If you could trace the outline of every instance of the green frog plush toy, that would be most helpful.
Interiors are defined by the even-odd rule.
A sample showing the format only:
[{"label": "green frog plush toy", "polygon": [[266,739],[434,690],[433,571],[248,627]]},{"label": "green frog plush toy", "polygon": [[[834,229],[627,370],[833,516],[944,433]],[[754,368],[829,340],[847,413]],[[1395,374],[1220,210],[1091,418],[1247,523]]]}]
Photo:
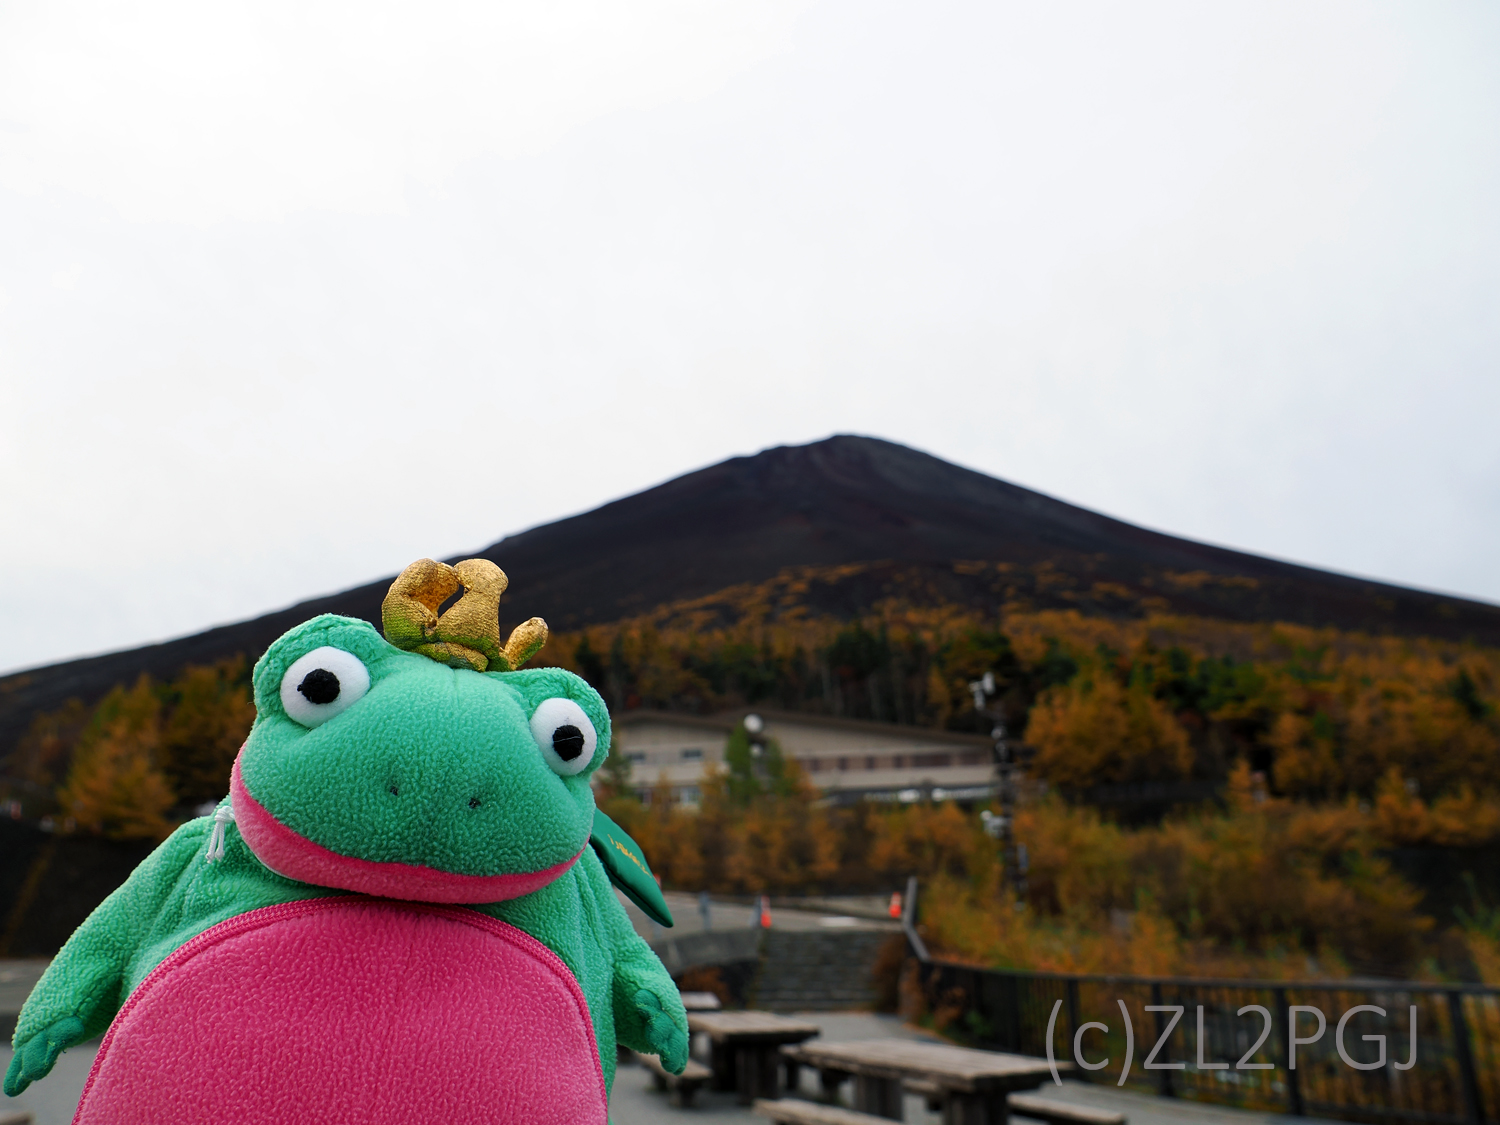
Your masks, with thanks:
[{"label": "green frog plush toy", "polygon": [[400,575],[382,607],[385,637],[363,621],[325,614],[288,631],[269,648],[253,670],[257,719],[233,766],[229,795],[214,814],[181,826],[86,920],[51,964],[19,1015],[5,1091],[12,1096],[46,1075],[66,1047],[106,1032],[74,1121],[168,1125],[191,1122],[604,1124],[617,1044],[659,1055],[666,1068],[680,1072],[687,1059],[687,1021],[677,989],[623,912],[612,883],[665,924],[671,920],[639,849],[595,808],[589,777],[609,752],[610,720],[601,698],[580,677],[556,668],[519,669],[546,640],[546,625],[534,617],[500,644],[497,607],[507,579],[484,559],[449,566],[422,559]]}]

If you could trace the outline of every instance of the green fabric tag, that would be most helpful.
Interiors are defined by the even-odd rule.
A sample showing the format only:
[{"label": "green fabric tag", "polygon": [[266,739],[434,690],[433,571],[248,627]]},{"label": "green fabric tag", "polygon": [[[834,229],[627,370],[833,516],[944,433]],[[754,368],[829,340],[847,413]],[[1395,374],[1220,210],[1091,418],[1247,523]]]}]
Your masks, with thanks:
[{"label": "green fabric tag", "polygon": [[672,927],[674,923],[670,910],[639,846],[608,816],[596,808],[590,842],[601,861],[612,883],[653,920],[666,927]]}]

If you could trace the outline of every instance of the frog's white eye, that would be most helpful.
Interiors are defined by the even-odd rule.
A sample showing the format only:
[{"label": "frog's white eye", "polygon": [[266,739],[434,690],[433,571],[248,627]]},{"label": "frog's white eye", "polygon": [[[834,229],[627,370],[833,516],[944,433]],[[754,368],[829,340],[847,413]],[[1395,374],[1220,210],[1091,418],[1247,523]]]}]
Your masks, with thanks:
[{"label": "frog's white eye", "polygon": [[336,716],[364,696],[371,685],[368,671],[357,657],[341,649],[325,646],[307,653],[292,664],[284,674],[280,690],[280,697],[285,713],[296,722],[309,728],[317,726]]},{"label": "frog's white eye", "polygon": [[595,728],[582,708],[570,698],[554,697],[543,701],[534,712],[530,721],[531,732],[546,762],[555,773],[564,776],[576,775],[588,766],[592,760],[597,743]]}]

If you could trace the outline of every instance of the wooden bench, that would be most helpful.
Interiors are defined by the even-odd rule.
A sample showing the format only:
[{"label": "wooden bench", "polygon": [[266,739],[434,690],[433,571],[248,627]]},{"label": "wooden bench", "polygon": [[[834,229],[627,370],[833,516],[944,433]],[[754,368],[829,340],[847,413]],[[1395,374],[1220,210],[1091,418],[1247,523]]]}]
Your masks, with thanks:
[{"label": "wooden bench", "polygon": [[902,1087],[906,1092],[922,1096],[928,1109],[933,1112],[941,1111],[945,1095],[945,1091],[938,1083],[919,1078],[906,1078],[902,1080]]},{"label": "wooden bench", "polygon": [[1009,1108],[1014,1115],[1046,1122],[1056,1125],[1127,1125],[1126,1115],[1117,1112],[1053,1101],[1031,1094],[1012,1093],[1007,1099]]},{"label": "wooden bench", "polygon": [[877,1117],[836,1106],[788,1098],[775,1100],[756,1099],[753,1105],[753,1112],[784,1125],[889,1125],[888,1119]]},{"label": "wooden bench", "polygon": [[785,1086],[788,1091],[795,1091],[800,1083],[800,1070],[803,1065],[811,1066],[818,1074],[823,1102],[837,1103],[840,1086],[853,1077],[852,1073],[835,1068],[815,1065],[810,1056],[804,1055],[801,1045],[792,1044],[780,1047],[785,1076]]},{"label": "wooden bench", "polygon": [[713,1076],[711,1070],[702,1064],[690,1059],[681,1075],[673,1074],[662,1065],[658,1056],[653,1054],[635,1053],[635,1057],[652,1075],[657,1090],[670,1091],[672,1104],[681,1107],[690,1106],[698,1089],[710,1082]]}]

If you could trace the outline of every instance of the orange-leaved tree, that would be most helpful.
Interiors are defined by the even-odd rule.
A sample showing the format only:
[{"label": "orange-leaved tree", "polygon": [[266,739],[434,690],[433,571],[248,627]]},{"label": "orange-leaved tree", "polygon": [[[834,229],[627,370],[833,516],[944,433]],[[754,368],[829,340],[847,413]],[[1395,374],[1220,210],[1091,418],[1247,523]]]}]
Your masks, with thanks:
[{"label": "orange-leaved tree", "polygon": [[1038,749],[1037,774],[1064,790],[1080,791],[1099,784],[1183,778],[1191,771],[1195,755],[1185,730],[1162,701],[1154,697],[1143,679],[1137,678],[1126,688],[1109,669],[1096,664],[1065,685],[1047,689],[1032,710],[1025,735]]},{"label": "orange-leaved tree", "polygon": [[175,796],[160,763],[161,729],[160,701],[149,679],[143,674],[132,689],[115,688],[100,705],[74,751],[71,768],[57,798],[63,814],[83,830],[117,839],[164,839],[173,828],[166,815],[175,803]]}]

